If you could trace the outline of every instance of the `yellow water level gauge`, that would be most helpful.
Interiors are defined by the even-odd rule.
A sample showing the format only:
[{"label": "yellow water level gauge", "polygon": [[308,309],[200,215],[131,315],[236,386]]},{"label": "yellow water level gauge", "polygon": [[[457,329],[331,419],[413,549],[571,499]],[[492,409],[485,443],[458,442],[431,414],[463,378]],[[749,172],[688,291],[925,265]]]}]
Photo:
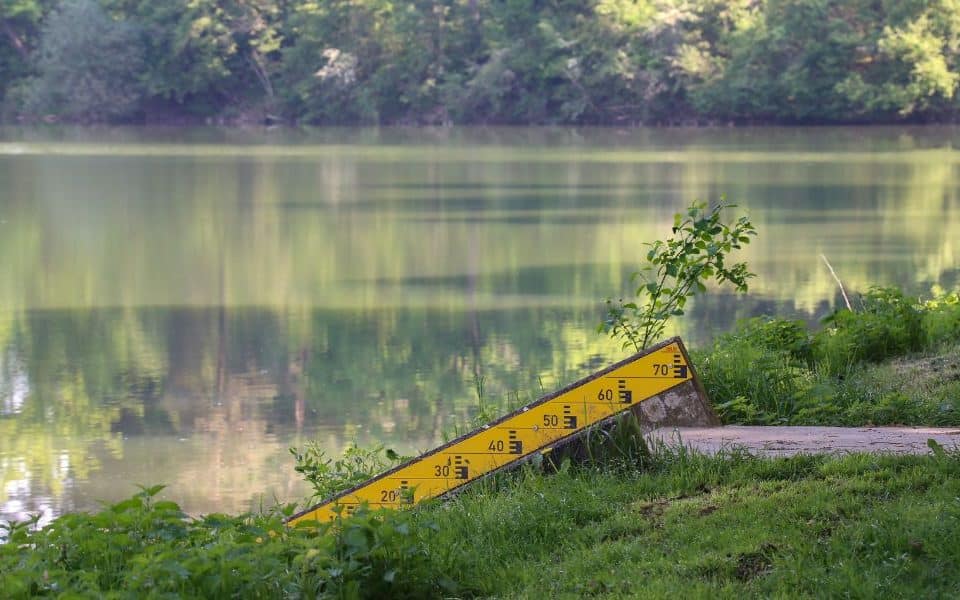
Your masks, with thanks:
[{"label": "yellow water level gauge", "polygon": [[291,524],[307,520],[328,521],[349,513],[365,502],[371,508],[402,508],[426,499],[442,496],[487,475],[518,464],[535,453],[542,452],[568,440],[590,428],[634,408],[638,404],[692,379],[693,375],[686,352],[679,338],[674,338],[602,370],[454,440],[289,518]]}]

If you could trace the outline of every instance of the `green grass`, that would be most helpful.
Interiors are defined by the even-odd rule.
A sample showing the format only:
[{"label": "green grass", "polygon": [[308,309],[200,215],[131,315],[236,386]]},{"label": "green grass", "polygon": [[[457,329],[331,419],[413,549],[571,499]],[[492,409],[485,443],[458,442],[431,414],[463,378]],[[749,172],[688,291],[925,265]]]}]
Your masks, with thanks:
[{"label": "green grass", "polygon": [[960,456],[949,451],[938,456],[908,457],[853,455],[840,458],[802,456],[772,461],[735,453],[713,458],[674,452],[655,453],[641,463],[591,468],[565,465],[552,476],[530,468],[477,487],[446,503],[431,503],[415,511],[359,516],[330,531],[288,530],[276,515],[187,519],[171,503],[153,503],[144,495],[94,515],[69,515],[40,533],[17,528],[11,541],[0,548],[0,589],[5,597],[17,598],[71,591],[78,597],[385,597],[712,597],[955,597],[960,591]]},{"label": "green grass", "polygon": [[719,344],[708,352],[694,353],[694,360],[708,393],[723,422],[730,424],[862,426],[866,425],[927,425],[960,426],[960,344],[898,357],[878,364],[860,363],[840,376],[800,363],[781,352],[756,347],[744,340],[734,340],[726,344]]},{"label": "green grass", "polygon": [[724,423],[780,425],[960,425],[960,299],[956,294],[944,295],[922,304],[909,301],[898,291],[879,287],[865,294],[859,311],[840,310],[829,318],[824,328],[812,333],[802,322],[773,318],[758,318],[745,321],[733,332],[719,337],[710,347],[694,352],[693,361],[712,401]]},{"label": "green grass", "polygon": [[844,458],[808,457],[766,460],[737,455],[713,458],[668,453],[641,471],[573,470],[548,478],[529,474],[506,492],[467,494],[444,510],[423,511],[417,518],[436,522],[441,533],[427,539],[427,547],[440,553],[447,571],[464,574],[459,592],[466,595],[521,597],[865,597],[950,597],[960,592],[960,480],[960,463],[955,456],[931,457],[848,456]]}]

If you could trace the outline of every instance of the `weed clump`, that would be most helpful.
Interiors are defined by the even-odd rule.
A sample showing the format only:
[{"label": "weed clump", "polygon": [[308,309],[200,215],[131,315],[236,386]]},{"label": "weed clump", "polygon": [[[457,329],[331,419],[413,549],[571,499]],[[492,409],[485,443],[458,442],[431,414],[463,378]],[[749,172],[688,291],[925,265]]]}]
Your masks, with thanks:
[{"label": "weed clump", "polygon": [[154,486],[94,514],[65,514],[43,529],[34,529],[36,522],[14,523],[0,527],[4,543],[0,545],[0,589],[4,598],[26,598],[38,596],[101,597],[253,598],[288,598],[433,597],[457,591],[441,577],[424,576],[423,570],[430,570],[426,550],[413,530],[410,513],[397,513],[385,516],[363,511],[333,527],[288,528],[282,519],[292,513],[293,506],[279,507],[267,513],[233,516],[213,514],[197,519],[188,518],[175,503],[154,498],[163,486]]},{"label": "weed clump", "polygon": [[329,458],[321,444],[310,442],[301,448],[290,448],[289,451],[293,456],[296,463],[294,468],[312,487],[314,491],[311,500],[322,500],[360,484],[374,476],[386,471],[408,460],[410,457],[402,456],[392,449],[377,446],[372,448],[362,448],[354,444],[349,445],[339,457]]},{"label": "weed clump", "polygon": [[[718,337],[710,347],[694,354],[694,362],[713,403],[725,423],[750,424],[843,425],[849,426],[905,424],[960,425],[960,400],[955,393],[960,386],[951,380],[952,364],[928,365],[919,353],[934,352],[960,341],[960,303],[956,294],[940,295],[925,303],[913,302],[896,288],[873,288],[861,297],[860,310],[840,309],[828,317],[823,328],[813,334],[802,321],[759,317],[741,322],[735,331]],[[899,366],[879,366],[880,362],[899,359]]]},{"label": "weed clump", "polygon": [[813,356],[817,364],[833,375],[842,375],[858,364],[866,362],[878,362],[894,356],[899,356],[920,350],[923,344],[923,308],[905,297],[897,288],[872,288],[862,298],[862,309],[855,312],[848,309],[840,309],[825,319],[826,327],[813,337]]},{"label": "weed clump", "polygon": [[948,294],[939,294],[922,305],[923,314],[922,323],[923,344],[927,347],[936,347],[943,344],[948,344],[960,338],[960,292],[955,292]]}]

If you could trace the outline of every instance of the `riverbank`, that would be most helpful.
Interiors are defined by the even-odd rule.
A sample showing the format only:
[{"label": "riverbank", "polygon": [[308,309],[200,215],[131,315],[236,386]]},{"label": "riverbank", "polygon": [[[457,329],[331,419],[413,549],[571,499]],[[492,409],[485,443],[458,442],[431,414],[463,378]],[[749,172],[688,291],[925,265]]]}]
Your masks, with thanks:
[{"label": "riverbank", "polygon": [[[760,458],[733,447],[710,458],[683,450],[651,449],[610,436],[588,463],[530,466],[485,481],[447,502],[428,503],[411,512],[357,515],[335,529],[287,528],[282,522],[296,507],[276,507],[254,515],[212,515],[190,520],[174,502],[157,500],[158,486],[94,514],[68,514],[37,532],[27,523],[12,526],[0,551],[0,588],[11,598],[68,592],[84,597],[117,592],[134,596],[172,594],[182,597],[441,597],[445,596],[568,597],[659,597],[952,596],[960,587],[960,450],[933,443],[928,456],[855,455]],[[799,323],[774,319],[752,320],[693,356],[726,423],[891,423],[956,425],[960,398],[960,306],[954,293],[918,305],[893,290],[876,290],[864,296],[858,311],[836,313],[824,329],[813,334]]]},{"label": "riverbank", "polygon": [[38,534],[19,527],[0,551],[0,580],[7,598],[73,592],[79,597],[96,597],[112,591],[137,597],[163,593],[197,598],[358,597],[758,597],[948,597],[960,588],[960,454],[949,451],[925,457],[854,455],[837,458],[810,455],[771,460],[734,452],[711,458],[682,453],[660,453],[641,465],[614,462],[594,467],[564,467],[550,476],[529,469],[475,488],[453,500],[386,516],[360,515],[336,531],[287,530],[278,514],[237,517],[213,515],[188,521],[171,502],[151,502],[149,492],[94,515],[66,515]]}]

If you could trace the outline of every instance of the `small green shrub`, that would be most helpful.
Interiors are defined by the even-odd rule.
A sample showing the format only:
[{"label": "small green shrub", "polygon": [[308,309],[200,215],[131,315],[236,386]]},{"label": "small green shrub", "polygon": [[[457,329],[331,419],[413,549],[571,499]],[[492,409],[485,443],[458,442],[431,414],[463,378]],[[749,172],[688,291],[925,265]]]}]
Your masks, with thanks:
[{"label": "small green shrub", "polygon": [[922,305],[924,310],[922,321],[922,325],[924,344],[928,347],[934,347],[941,344],[955,341],[960,338],[960,293],[954,291],[953,293],[940,295]]},{"label": "small green shrub", "polygon": [[457,585],[432,565],[422,542],[434,529],[427,518],[414,519],[410,512],[371,512],[362,508],[335,526],[289,528],[282,522],[293,506],[265,514],[232,516],[216,514],[190,520],[175,503],[153,498],[163,487],[155,486],[95,514],[78,513],[61,516],[42,530],[33,530],[28,523],[0,527],[7,542],[0,545],[0,595],[4,598],[26,598],[38,596],[92,597],[249,598],[423,598],[455,593]]},{"label": "small green shrub", "polygon": [[[950,345],[960,341],[960,309],[954,295],[941,295],[922,305],[910,303],[898,290],[873,289],[864,297],[862,311],[838,311],[825,329],[811,337],[802,322],[761,317],[740,322],[735,331],[718,337],[712,346],[693,355],[704,386],[724,423],[750,424],[839,425],[852,426],[906,424],[955,425],[960,423],[960,401],[952,390],[960,385],[960,363],[950,358]],[[939,356],[905,358],[920,350],[939,350]],[[899,363],[873,366],[877,362],[896,357],[904,357]]]},{"label": "small green shrub", "polygon": [[632,348],[637,353],[655,342],[663,333],[670,317],[684,315],[684,308],[688,299],[706,290],[706,283],[712,280],[719,284],[728,282],[739,292],[747,292],[747,280],[755,275],[749,271],[745,263],[728,264],[727,259],[730,253],[749,243],[756,230],[749,218],[743,216],[730,224],[722,222],[721,215],[724,209],[733,207],[722,200],[710,210],[705,203],[693,203],[685,213],[675,213],[672,231],[675,237],[653,241],[646,256],[647,265],[631,276],[631,284],[639,286],[634,290],[635,301],[613,303],[611,299],[606,299],[607,315],[597,330],[621,341],[623,349]]},{"label": "small green shrub", "polygon": [[851,405],[846,412],[849,421],[858,425],[892,425],[913,424],[922,421],[925,415],[924,405],[899,390],[881,394],[872,402],[859,401]]},{"label": "small green shrub", "polygon": [[809,363],[812,358],[812,341],[806,324],[802,321],[763,316],[744,320],[739,322],[734,333],[718,336],[718,343],[722,344],[729,340],[741,340],[774,352],[785,352],[791,357],[803,363]]},{"label": "small green shrub", "polygon": [[303,475],[304,479],[313,486],[313,495],[311,500],[322,500],[353,487],[410,459],[392,450],[379,446],[369,449],[359,447],[355,444],[348,445],[339,458],[334,459],[326,457],[326,452],[317,442],[308,442],[302,449],[292,448],[288,449],[295,459],[295,471]]},{"label": "small green shrub", "polygon": [[810,386],[810,372],[787,352],[769,349],[746,338],[728,336],[716,343],[709,352],[695,354],[694,360],[704,386],[722,420],[729,423],[752,424],[782,424],[790,422]]},{"label": "small green shrub", "polygon": [[922,313],[919,307],[905,297],[900,290],[893,288],[872,288],[863,298],[863,309],[856,312],[845,309],[838,310],[825,320],[827,327],[814,336],[813,347],[813,360],[834,376],[843,374],[856,364],[863,362],[874,362],[920,350],[923,344]]}]

